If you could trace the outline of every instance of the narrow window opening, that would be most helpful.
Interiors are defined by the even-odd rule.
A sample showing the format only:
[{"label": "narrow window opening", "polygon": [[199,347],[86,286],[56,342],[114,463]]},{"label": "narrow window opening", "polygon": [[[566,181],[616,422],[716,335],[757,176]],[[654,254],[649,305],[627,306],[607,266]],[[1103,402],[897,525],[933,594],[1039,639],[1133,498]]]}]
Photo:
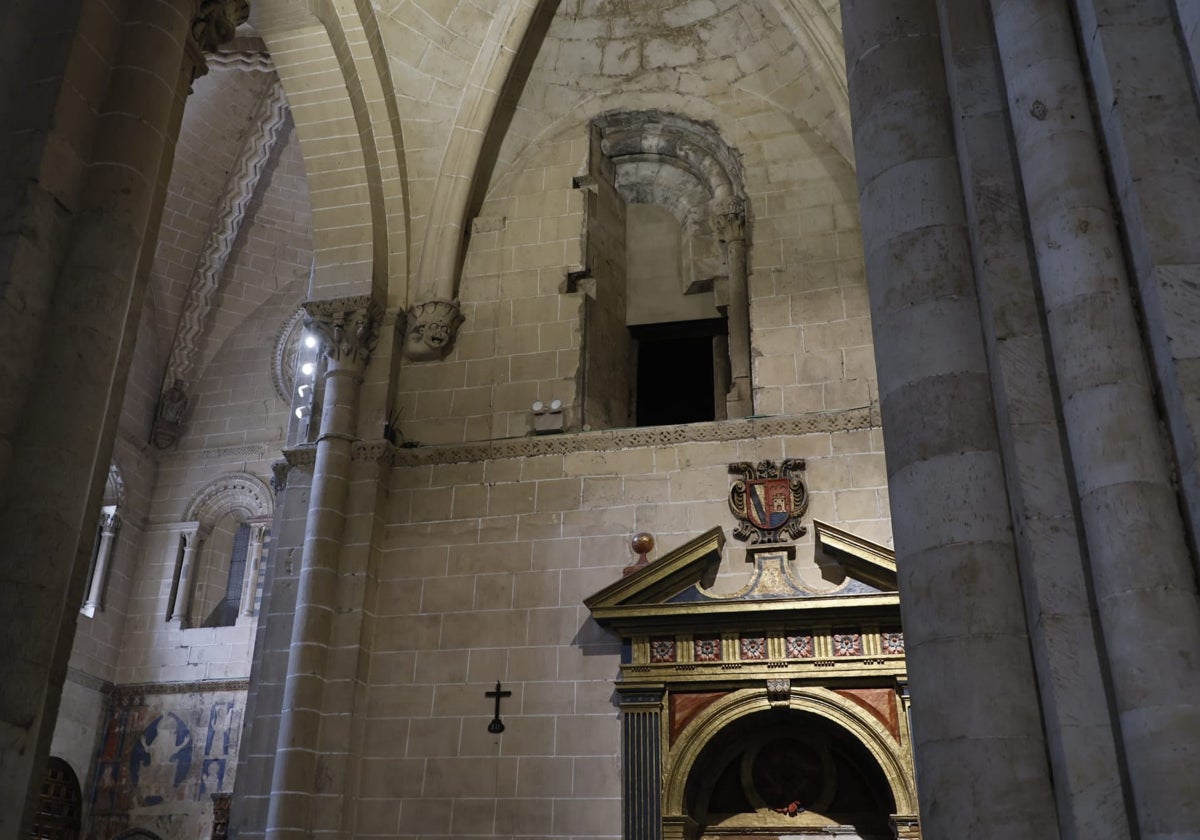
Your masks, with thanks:
[{"label": "narrow window opening", "polygon": [[224,595],[202,624],[203,627],[223,627],[235,625],[239,610],[245,573],[246,561],[250,537],[250,525],[243,523],[238,525],[234,536],[227,581]]}]

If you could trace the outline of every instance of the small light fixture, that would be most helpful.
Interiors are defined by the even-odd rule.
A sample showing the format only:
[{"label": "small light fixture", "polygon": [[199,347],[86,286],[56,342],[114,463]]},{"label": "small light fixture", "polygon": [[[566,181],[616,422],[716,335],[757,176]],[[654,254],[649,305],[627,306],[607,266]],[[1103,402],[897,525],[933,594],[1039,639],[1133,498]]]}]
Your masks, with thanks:
[{"label": "small light fixture", "polygon": [[299,419],[303,419],[310,414],[310,408],[307,406],[300,406],[295,409],[295,416]]},{"label": "small light fixture", "polygon": [[539,435],[564,431],[563,402],[558,399],[553,399],[547,408],[546,404],[540,400],[533,402],[532,407],[533,432]]},{"label": "small light fixture", "polygon": [[305,362],[301,367],[301,373],[306,376],[310,376],[314,373],[315,369],[315,365],[311,362]]},{"label": "small light fixture", "polygon": [[308,393],[312,387],[309,383],[299,385],[297,389],[298,395],[302,398],[306,398]]},{"label": "small light fixture", "polygon": [[317,340],[312,334],[307,334],[304,340],[304,344],[306,348],[311,349],[315,348],[317,345]]}]

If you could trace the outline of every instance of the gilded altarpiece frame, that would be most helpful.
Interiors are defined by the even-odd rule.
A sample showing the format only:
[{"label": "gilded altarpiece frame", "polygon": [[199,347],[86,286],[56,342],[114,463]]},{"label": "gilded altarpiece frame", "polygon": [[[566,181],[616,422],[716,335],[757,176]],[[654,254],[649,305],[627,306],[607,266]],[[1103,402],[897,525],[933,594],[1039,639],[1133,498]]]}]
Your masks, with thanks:
[{"label": "gilded altarpiece frame", "polygon": [[[622,713],[623,829],[626,840],[686,840],[791,836],[856,836],[856,830],[819,811],[835,800],[829,785],[829,737],[848,748],[886,794],[889,813],[858,837],[920,837],[907,707],[907,679],[893,554],[887,549],[815,521],[818,550],[843,565],[850,584],[831,596],[808,591],[791,573],[792,546],[777,545],[747,549],[747,559],[755,565],[750,584],[737,592],[716,597],[710,592],[725,543],[724,531],[716,527],[608,586],[585,601],[597,622],[621,636],[624,652],[616,685]],[[743,749],[739,774],[750,807],[718,819],[696,804],[729,780],[704,778],[716,758]],[[759,770],[791,761],[826,762],[811,776],[827,780],[806,791],[757,781]],[[763,734],[762,721],[776,721],[790,733],[772,739]],[[769,788],[778,801],[758,795],[759,788]]]}]

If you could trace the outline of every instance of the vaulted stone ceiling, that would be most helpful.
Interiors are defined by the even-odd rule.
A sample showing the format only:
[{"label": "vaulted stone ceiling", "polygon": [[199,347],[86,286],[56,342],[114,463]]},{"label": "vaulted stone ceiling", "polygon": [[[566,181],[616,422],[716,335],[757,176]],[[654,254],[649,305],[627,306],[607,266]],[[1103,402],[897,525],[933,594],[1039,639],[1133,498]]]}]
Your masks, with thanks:
[{"label": "vaulted stone ceiling", "polygon": [[406,305],[452,294],[470,208],[531,140],[563,116],[602,99],[619,108],[623,97],[687,98],[735,109],[745,100],[783,114],[799,128],[815,132],[847,160],[851,153],[836,0],[507,0],[487,3],[465,0],[255,0],[251,20],[271,51],[294,113],[312,188],[318,284],[334,293],[385,287],[389,305]]}]

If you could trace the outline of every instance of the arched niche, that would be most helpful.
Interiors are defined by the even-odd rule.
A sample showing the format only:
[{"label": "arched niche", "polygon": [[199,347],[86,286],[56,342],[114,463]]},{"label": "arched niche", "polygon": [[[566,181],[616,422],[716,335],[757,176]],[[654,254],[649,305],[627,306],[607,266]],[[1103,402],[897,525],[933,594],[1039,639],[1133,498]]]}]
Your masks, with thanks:
[{"label": "arched niche", "polygon": [[[596,428],[702,421],[752,414],[747,276],[746,197],[740,160],[714,127],[680,115],[653,110],[613,110],[594,117],[590,124],[588,175],[577,182],[585,191],[585,270],[579,287],[588,293],[584,330],[583,422]],[[704,367],[703,382],[678,382],[681,368]]]},{"label": "arched niche", "polygon": [[76,773],[66,760],[55,755],[48,759],[38,798],[38,807],[31,836],[35,838],[52,838],[56,840],[73,840],[80,835],[82,812],[82,792]]},{"label": "arched niche", "polygon": [[916,794],[899,744],[881,723],[853,702],[833,691],[817,687],[793,687],[785,699],[770,700],[765,690],[749,689],[732,692],[705,709],[679,735],[664,761],[663,818],[667,837],[705,838],[710,830],[762,836],[835,828],[840,834],[856,830],[860,837],[891,836],[887,820],[895,814],[916,814]]}]

